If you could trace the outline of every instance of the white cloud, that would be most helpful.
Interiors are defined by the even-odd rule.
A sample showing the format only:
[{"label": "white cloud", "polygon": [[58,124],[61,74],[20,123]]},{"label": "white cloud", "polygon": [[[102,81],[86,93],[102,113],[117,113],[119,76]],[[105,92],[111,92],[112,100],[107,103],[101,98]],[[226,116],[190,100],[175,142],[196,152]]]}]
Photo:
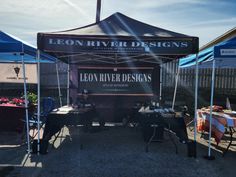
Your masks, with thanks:
[{"label": "white cloud", "polygon": [[232,18],[227,18],[212,20],[207,20],[199,22],[193,23],[185,26],[189,28],[197,27],[201,27],[206,26],[206,25],[210,27],[212,26],[213,28],[217,26],[228,25],[235,25],[236,27],[236,17],[230,17]]},{"label": "white cloud", "polygon": [[[92,18],[90,14],[89,14],[82,8],[80,6],[81,2],[80,5],[77,0],[77,4],[73,2],[70,0],[63,0],[64,2],[78,12],[78,14],[82,14],[84,18],[88,19],[86,20],[91,20]],[[91,5],[93,4],[88,4]],[[88,2],[87,0],[86,2]]]},{"label": "white cloud", "polygon": [[157,0],[159,1],[155,0],[149,0],[147,1],[139,0],[135,3],[133,4],[140,8],[160,8],[164,6],[173,6],[179,4],[187,4],[194,5],[199,4],[203,5],[207,3],[207,1],[199,0]]},{"label": "white cloud", "polygon": [[[199,36],[201,45],[215,38],[236,25],[236,15],[229,14],[227,17],[227,9],[224,9],[224,13],[216,11],[212,11],[208,9],[209,0],[130,0],[102,0],[102,19],[118,11],[136,19],[152,25],[185,34]],[[95,22],[96,4],[96,0],[17,0],[1,0],[0,11],[0,25],[2,30],[12,34],[35,45],[37,32],[44,32],[57,31],[75,28],[90,24]],[[219,6],[229,1],[217,1],[217,5]]]},{"label": "white cloud", "polygon": [[[95,14],[94,10],[96,6],[92,0],[83,1],[61,0],[39,0],[1,0],[0,13],[0,22],[1,30],[5,31],[25,40],[30,40],[30,42],[34,41],[33,43],[35,46],[36,40],[36,36],[37,32],[48,31],[48,32],[53,31],[64,30],[78,27],[86,25],[95,21]],[[27,32],[35,32],[35,34],[29,33]]]}]

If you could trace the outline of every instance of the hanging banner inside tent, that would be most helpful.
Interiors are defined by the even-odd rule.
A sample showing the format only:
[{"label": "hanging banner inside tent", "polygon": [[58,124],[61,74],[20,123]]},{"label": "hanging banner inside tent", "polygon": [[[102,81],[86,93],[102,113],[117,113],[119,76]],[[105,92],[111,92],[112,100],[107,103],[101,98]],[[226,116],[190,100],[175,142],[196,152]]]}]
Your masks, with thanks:
[{"label": "hanging banner inside tent", "polygon": [[[0,82],[5,83],[24,83],[23,70],[22,64],[2,63],[0,65]],[[26,82],[27,83],[36,84],[37,82],[37,65],[35,64],[25,64]]]},{"label": "hanging banner inside tent", "polygon": [[[134,95],[153,96],[154,81],[153,74],[157,75],[153,67],[133,67],[135,68],[129,67],[79,67],[78,72],[79,84],[78,93],[81,93],[83,89],[87,89],[91,94],[98,95]],[[156,90],[159,89],[155,87]]]}]

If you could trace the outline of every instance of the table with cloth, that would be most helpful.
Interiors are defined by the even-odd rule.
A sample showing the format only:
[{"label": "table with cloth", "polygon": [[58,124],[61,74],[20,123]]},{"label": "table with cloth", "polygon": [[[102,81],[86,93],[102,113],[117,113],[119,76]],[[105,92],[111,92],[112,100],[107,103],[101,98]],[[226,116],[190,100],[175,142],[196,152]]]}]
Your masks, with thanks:
[{"label": "table with cloth", "polygon": [[[44,130],[43,135],[43,141],[46,145],[47,146],[49,139],[50,141],[51,137],[61,130],[64,126],[69,126],[82,125],[88,128],[87,126],[91,126],[92,124],[92,118],[93,118],[91,114],[93,114],[93,109],[89,108],[74,108],[71,106],[63,106],[63,107],[55,109],[47,116]],[[45,152],[47,149],[47,147],[46,147]]]},{"label": "table with cloth", "polygon": [[23,131],[24,127],[24,123],[25,122],[21,121],[25,119],[25,107],[20,105],[21,106],[15,105],[17,104],[4,103],[2,104],[0,104],[0,131],[14,131],[19,132],[19,133]]},{"label": "table with cloth", "polygon": [[171,137],[172,132],[173,133],[179,138],[180,142],[182,142],[188,144],[189,141],[183,116],[177,118],[175,113],[167,113],[163,112],[161,113],[154,110],[150,110],[146,111],[145,110],[139,112],[139,122],[142,128],[142,131],[144,139],[147,143],[146,151],[148,151],[148,146],[152,140],[156,139],[162,141],[163,139],[163,135],[164,131],[168,131],[169,136],[174,144],[176,149],[176,154],[177,152],[177,145]]},{"label": "table with cloth", "polygon": [[[236,127],[236,113],[235,111],[223,110],[221,112],[217,112],[213,111],[212,114],[212,136],[215,140],[218,146],[226,131],[226,128],[229,128],[230,132],[230,141],[225,151],[224,150],[224,154],[227,152],[231,144],[232,144],[234,129],[232,129]],[[203,108],[198,110],[197,125],[197,130],[200,132],[209,131],[210,113],[210,109]]]}]

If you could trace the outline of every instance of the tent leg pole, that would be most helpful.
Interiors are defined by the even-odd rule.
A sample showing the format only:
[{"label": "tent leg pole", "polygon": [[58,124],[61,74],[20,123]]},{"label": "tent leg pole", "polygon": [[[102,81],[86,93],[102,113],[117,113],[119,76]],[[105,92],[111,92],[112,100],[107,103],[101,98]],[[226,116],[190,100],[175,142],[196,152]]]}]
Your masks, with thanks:
[{"label": "tent leg pole", "polygon": [[195,154],[193,155],[196,159],[197,156],[196,151],[196,143],[197,145],[196,141],[197,127],[197,115],[198,99],[198,71],[199,73],[198,68],[198,58],[199,56],[197,52],[196,56],[196,60],[195,73],[195,94],[194,109],[194,121],[193,119],[194,125],[194,147],[195,151],[194,149]]},{"label": "tent leg pole", "polygon": [[211,92],[210,107],[210,116],[209,120],[210,118],[209,123],[209,136],[208,151],[208,155],[204,157],[207,159],[210,160],[214,160],[215,158],[215,157],[211,155],[211,141],[212,125],[212,115],[213,105],[214,93],[214,89],[215,73],[215,59],[213,59],[212,75],[211,86]]},{"label": "tent leg pole", "polygon": [[26,120],[26,124],[27,138],[27,143],[28,153],[32,152],[31,151],[30,145],[29,130],[29,124],[28,109],[28,103],[27,94],[26,81],[25,76],[26,78],[25,73],[25,65],[24,60],[22,63],[23,69],[24,85],[24,89],[25,105]]},{"label": "tent leg pole", "polygon": [[69,94],[70,94],[69,90],[70,78],[70,63],[69,65],[70,61],[68,58],[68,62],[67,75],[67,103],[68,107],[70,103],[70,98]]},{"label": "tent leg pole", "polygon": [[198,75],[199,71],[198,64],[198,54],[196,54],[196,60],[195,75],[195,96],[194,111],[194,141],[196,142],[197,126],[197,116],[198,100]]},{"label": "tent leg pole", "polygon": [[162,65],[160,65],[160,86],[159,99],[161,103],[162,101]]},{"label": "tent leg pole", "polygon": [[178,82],[179,76],[180,68],[179,66],[177,72],[176,76],[175,87],[173,99],[172,104],[172,108],[174,111],[175,102],[177,90]]},{"label": "tent leg pole", "polygon": [[41,51],[37,50],[37,60],[38,58],[37,65],[38,66],[37,71],[38,72],[37,75],[38,84],[37,91],[38,96],[37,94],[38,101],[37,104],[38,104],[37,115],[37,125],[38,133],[37,146],[37,150],[39,155],[40,149],[40,95],[41,97],[40,92],[40,52]]},{"label": "tent leg pole", "polygon": [[58,88],[59,98],[59,102],[61,108],[62,106],[61,94],[60,81],[58,68],[58,61],[57,59],[56,66],[56,70],[57,78]]},{"label": "tent leg pole", "polygon": [[[30,144],[29,129],[29,124],[28,109],[28,102],[27,95],[26,80],[25,67],[24,58],[23,54],[22,55],[22,64],[23,70],[24,86],[24,90],[25,104],[25,108],[26,120],[26,124],[27,140],[27,149],[28,155],[31,151]],[[23,45],[22,43],[22,54],[24,50],[23,49]]]}]

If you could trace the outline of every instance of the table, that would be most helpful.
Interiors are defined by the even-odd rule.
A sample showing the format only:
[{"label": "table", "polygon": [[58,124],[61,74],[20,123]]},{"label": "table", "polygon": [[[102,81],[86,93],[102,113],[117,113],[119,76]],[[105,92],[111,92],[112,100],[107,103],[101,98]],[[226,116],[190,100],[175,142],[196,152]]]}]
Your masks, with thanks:
[{"label": "table", "polygon": [[80,125],[84,125],[86,129],[87,128],[92,125],[92,120],[93,116],[90,115],[93,114],[93,109],[89,108],[74,108],[70,106],[64,106],[57,109],[55,109],[47,116],[44,130],[43,137],[43,141],[46,146],[46,147],[42,153],[47,153],[44,151],[47,151],[47,146],[49,141],[53,135],[54,135],[62,129],[65,125],[67,126],[72,125],[70,126]]},{"label": "table", "polygon": [[[225,111],[223,112],[212,112],[212,137],[214,137],[217,144],[217,146],[220,142],[226,131],[226,128],[229,128],[230,132],[230,141],[226,149],[223,154],[224,155],[228,150],[231,144],[232,144],[234,130],[232,129],[236,127],[236,113],[234,112]],[[208,109],[200,109],[199,111],[198,109],[197,126],[197,130],[201,132],[206,131],[208,132],[209,130],[210,111],[209,109]]]},{"label": "table", "polygon": [[[147,142],[146,151],[148,151],[148,146],[150,143],[154,138],[155,135],[158,140],[163,140],[163,134],[165,129],[168,132],[169,136],[174,144],[176,149],[176,153],[178,152],[177,148],[177,144],[175,142],[171,137],[171,133],[175,133],[175,135],[179,138],[181,143],[182,142],[188,144],[188,142],[189,142],[185,123],[183,117],[176,117],[175,114],[161,114],[157,112],[150,110],[148,111],[141,111],[139,114],[139,122],[142,128],[142,131],[144,139]],[[157,131],[157,136],[156,134]]]},{"label": "table", "polygon": [[24,123],[25,122],[21,121],[25,119],[25,107],[23,106],[18,106],[14,104],[4,103],[5,104],[0,104],[0,131],[15,131],[20,133],[23,131],[24,127]]}]

